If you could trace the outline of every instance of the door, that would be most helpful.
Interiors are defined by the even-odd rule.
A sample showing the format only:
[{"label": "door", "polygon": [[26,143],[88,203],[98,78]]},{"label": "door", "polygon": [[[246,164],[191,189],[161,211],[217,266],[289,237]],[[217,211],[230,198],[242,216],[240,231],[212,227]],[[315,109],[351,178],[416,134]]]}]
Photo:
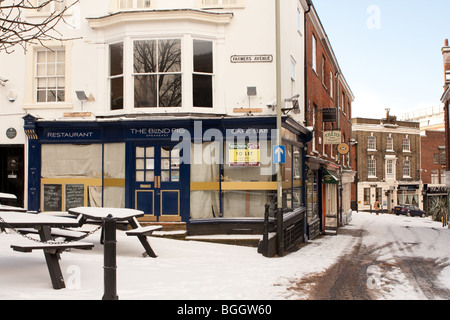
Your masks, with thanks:
[{"label": "door", "polygon": [[163,144],[159,145],[135,145],[134,201],[136,209],[144,211],[148,220],[153,221],[181,221],[181,183],[180,150],[169,144]]},{"label": "door", "polygon": [[17,200],[8,201],[4,199],[3,204],[5,204],[23,207],[24,205],[24,145],[10,145],[8,146],[0,146],[0,192],[10,193],[17,196]]}]

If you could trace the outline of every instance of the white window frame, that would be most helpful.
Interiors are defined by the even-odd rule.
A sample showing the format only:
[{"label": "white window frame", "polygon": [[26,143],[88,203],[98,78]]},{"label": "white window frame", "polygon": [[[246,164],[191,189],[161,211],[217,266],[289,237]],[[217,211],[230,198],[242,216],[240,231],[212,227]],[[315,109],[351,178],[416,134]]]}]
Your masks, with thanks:
[{"label": "white window frame", "polygon": [[156,0],[115,0],[117,10],[141,10],[150,9],[154,7],[154,1]]},{"label": "white window frame", "polygon": [[377,176],[376,164],[376,160],[374,156],[370,156],[368,160],[368,165],[367,163],[368,171],[368,178],[376,178]]},{"label": "white window frame", "polygon": [[50,0],[36,0],[36,6],[39,6],[45,4],[46,2],[49,2],[49,3],[45,6],[40,9],[37,10],[38,13],[50,13],[59,12],[63,11],[67,6],[68,8],[68,0],[61,0],[51,1],[50,3],[49,1]]},{"label": "white window frame", "polygon": [[[66,94],[71,94],[66,91],[65,81],[66,83],[66,61],[65,56],[66,54],[64,49],[49,49],[44,48],[36,50],[35,75],[35,85],[34,90],[36,103],[62,103],[66,101]],[[58,92],[64,91],[64,99],[60,101],[48,101],[48,95],[50,91],[55,91],[55,98],[58,99]],[[45,92],[45,101],[39,101],[39,92]],[[39,61],[39,56],[45,55],[45,61]],[[54,61],[49,61],[49,55],[54,55]],[[63,61],[59,60],[61,55],[63,55],[64,59]],[[54,82],[54,86],[49,84]],[[39,70],[44,73],[40,74]],[[41,84],[45,82],[45,86]],[[60,85],[62,81],[64,85]]]},{"label": "white window frame", "polygon": [[245,5],[245,1],[243,0],[197,0],[199,3],[199,7],[205,8],[220,7],[230,7],[235,8],[244,7]]},{"label": "white window frame", "polygon": [[402,148],[403,152],[411,152],[411,140],[408,136],[408,134],[402,141]]},{"label": "white window frame", "polygon": [[317,74],[317,40],[314,34],[312,34],[312,67],[313,71]]},{"label": "white window frame", "polygon": [[411,162],[408,157],[403,162],[403,178],[411,178]]},{"label": "white window frame", "polygon": [[386,151],[394,151],[394,140],[390,133],[389,135],[386,139]]},{"label": "white window frame", "polygon": [[[25,94],[23,107],[25,110],[38,109],[71,109],[74,107],[72,97],[72,85],[71,81],[72,77],[72,67],[71,60],[72,62],[73,41],[69,40],[62,43],[51,41],[46,41],[42,42],[42,45],[31,45],[26,52],[26,67]],[[37,97],[36,66],[37,52],[41,50],[47,50],[45,49],[60,50],[65,50],[65,102],[59,102],[37,103]]]},{"label": "white window frame", "polygon": [[378,150],[377,149],[377,140],[375,136],[374,137],[372,132],[371,136],[368,136],[367,145],[367,150],[374,151]]}]

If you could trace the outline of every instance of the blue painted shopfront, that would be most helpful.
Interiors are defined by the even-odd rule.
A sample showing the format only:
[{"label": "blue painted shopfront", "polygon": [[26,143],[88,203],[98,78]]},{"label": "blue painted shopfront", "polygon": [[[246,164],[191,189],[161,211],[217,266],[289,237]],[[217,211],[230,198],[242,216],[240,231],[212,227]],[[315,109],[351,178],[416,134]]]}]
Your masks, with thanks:
[{"label": "blue painted shopfront", "polygon": [[[177,221],[189,223],[194,220],[221,218],[255,219],[263,217],[264,212],[260,212],[260,204],[266,201],[274,190],[275,177],[270,171],[274,164],[264,164],[265,151],[275,143],[276,118],[272,116],[262,117],[186,117],[101,118],[85,120],[49,121],[28,115],[24,117],[24,128],[28,138],[28,209],[35,211],[64,211],[76,205],[95,206],[121,206],[143,210],[149,221]],[[283,117],[283,141],[292,153],[288,165],[284,186],[287,190],[284,203],[304,206],[305,202],[305,156],[304,147],[311,138],[311,133],[289,117]],[[240,163],[229,159],[238,153],[238,148],[243,148],[247,158]],[[258,151],[256,160],[247,160],[252,148]],[[263,169],[267,171],[262,179],[259,174]]]}]

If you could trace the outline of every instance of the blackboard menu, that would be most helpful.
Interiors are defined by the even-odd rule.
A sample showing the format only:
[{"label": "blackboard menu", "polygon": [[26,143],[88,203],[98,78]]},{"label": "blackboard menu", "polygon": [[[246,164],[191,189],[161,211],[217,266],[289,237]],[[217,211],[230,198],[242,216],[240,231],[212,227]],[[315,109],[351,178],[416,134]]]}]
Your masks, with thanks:
[{"label": "blackboard menu", "polygon": [[65,210],[67,211],[72,208],[80,207],[84,206],[84,185],[82,184],[67,184],[65,187]]},{"label": "blackboard menu", "polygon": [[43,186],[43,211],[61,211],[62,207],[62,185],[58,184],[46,184],[44,185]]}]

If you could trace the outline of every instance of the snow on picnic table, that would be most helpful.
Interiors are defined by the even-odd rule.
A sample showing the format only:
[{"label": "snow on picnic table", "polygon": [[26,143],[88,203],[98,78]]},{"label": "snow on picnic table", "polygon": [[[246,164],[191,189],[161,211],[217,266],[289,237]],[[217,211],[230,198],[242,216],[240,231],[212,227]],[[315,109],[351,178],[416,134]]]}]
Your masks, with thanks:
[{"label": "snow on picnic table", "polygon": [[[148,239],[159,258],[154,259],[141,257],[144,249],[136,237],[127,237],[124,231],[117,231],[117,291],[119,299],[178,300],[276,300],[303,298],[286,289],[293,283],[310,274],[324,271],[335,263],[340,257],[351,252],[354,245],[361,240],[347,232],[333,236],[323,236],[311,241],[299,250],[282,258],[266,258],[257,253],[257,248],[192,241],[186,241],[152,237]],[[94,249],[89,251],[75,250],[62,253],[60,262],[67,289],[53,290],[42,250],[28,254],[15,252],[9,246],[23,240],[21,236],[10,232],[0,234],[0,299],[19,299],[23,300],[50,299],[71,299],[100,300],[103,295],[103,246],[99,243],[100,233],[95,233],[82,241],[95,243]],[[414,218],[391,215],[375,215],[354,212],[352,221],[345,229],[366,229],[363,241],[366,245],[387,243],[392,240],[392,232],[397,237],[413,238],[423,244],[416,247],[414,252],[409,254],[438,259],[450,259],[450,230],[429,218]],[[446,267],[440,274],[441,285],[450,288],[450,270]],[[379,254],[392,256],[406,254],[391,251]],[[415,298],[414,292],[410,296],[402,290],[403,299]]]}]

